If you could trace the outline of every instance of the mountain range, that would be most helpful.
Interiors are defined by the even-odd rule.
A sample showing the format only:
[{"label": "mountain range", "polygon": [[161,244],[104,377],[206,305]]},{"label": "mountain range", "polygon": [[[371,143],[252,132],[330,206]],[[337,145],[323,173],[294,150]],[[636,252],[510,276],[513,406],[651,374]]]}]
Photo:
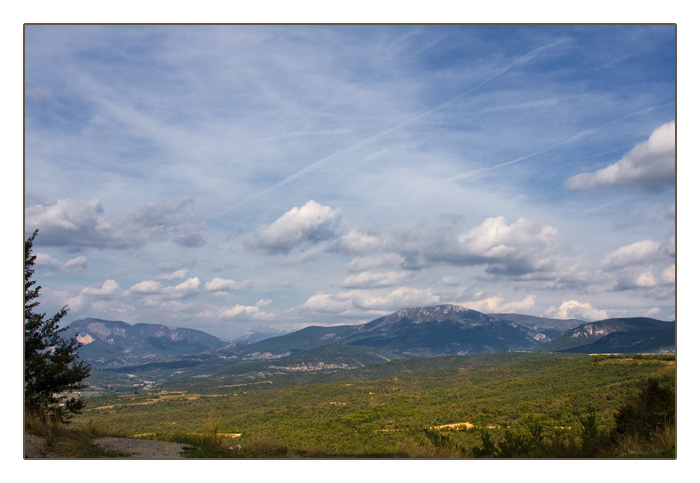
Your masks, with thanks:
[{"label": "mountain range", "polygon": [[159,380],[197,375],[204,376],[221,371],[306,372],[330,371],[356,368],[402,358],[432,357],[446,355],[464,355],[512,351],[538,351],[595,353],[675,352],[675,323],[646,318],[618,318],[592,322],[543,318],[519,314],[486,314],[455,305],[439,305],[404,309],[363,324],[335,326],[310,326],[297,331],[256,341],[255,336],[240,341],[228,341],[199,330],[144,323],[133,324],[90,318],[76,321],[69,325],[65,336],[75,336],[84,345],[79,349],[81,357],[95,369],[108,371],[113,374],[127,374],[132,378],[137,372]]}]

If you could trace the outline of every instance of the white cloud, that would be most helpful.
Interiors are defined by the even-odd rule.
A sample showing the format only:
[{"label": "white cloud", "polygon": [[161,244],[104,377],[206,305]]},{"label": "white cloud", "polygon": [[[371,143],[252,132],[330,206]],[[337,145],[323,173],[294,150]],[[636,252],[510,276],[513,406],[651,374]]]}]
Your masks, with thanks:
[{"label": "white cloud", "polygon": [[527,295],[523,300],[519,301],[505,302],[505,297],[501,294],[497,294],[489,297],[479,299],[460,302],[456,304],[484,313],[529,313],[535,306],[535,295]]},{"label": "white cloud", "polygon": [[408,277],[407,273],[399,272],[388,272],[384,273],[368,272],[364,272],[359,274],[346,277],[341,286],[345,288],[376,288],[393,286],[405,282]]},{"label": "white cloud", "polygon": [[340,221],[341,215],[341,210],[322,205],[312,200],[301,207],[294,207],[270,225],[266,225],[259,227],[247,242],[248,246],[272,254],[280,253],[287,254],[297,247],[306,244],[315,244],[329,239],[335,236],[335,231]]},{"label": "white cloud", "polygon": [[661,275],[661,282],[664,284],[675,284],[676,280],[676,265],[674,264],[664,269]]},{"label": "white cloud", "polygon": [[35,265],[38,267],[43,267],[47,268],[56,269],[60,268],[62,264],[61,262],[51,257],[50,255],[46,254],[36,253]]},{"label": "white cloud", "polygon": [[565,183],[568,188],[574,190],[589,190],[609,186],[631,186],[652,191],[656,191],[675,185],[676,170],[675,165],[675,121],[665,124],[655,129],[647,140],[637,145],[617,162],[592,173],[582,173],[569,178]]},{"label": "white cloud", "polygon": [[221,292],[236,291],[248,289],[252,287],[252,283],[249,279],[242,282],[229,279],[225,279],[216,277],[210,281],[205,283],[205,289],[209,292]]},{"label": "white cloud", "polygon": [[199,294],[199,287],[201,283],[199,277],[192,277],[173,287],[165,287],[163,290],[163,294],[171,298],[178,299],[193,296]]},{"label": "white cloud", "polygon": [[111,299],[117,296],[121,293],[121,289],[116,281],[111,279],[107,279],[99,286],[95,285],[83,288],[77,296],[71,298],[67,301],[67,305],[71,308],[75,309],[79,309],[101,300],[107,299]]},{"label": "white cloud", "polygon": [[340,250],[347,253],[360,254],[370,253],[385,250],[391,246],[391,242],[384,237],[366,232],[360,229],[355,229],[339,239],[337,246]]},{"label": "white cloud", "polygon": [[348,299],[335,296],[323,293],[321,294],[316,294],[308,298],[301,307],[304,310],[310,310],[314,312],[331,313],[336,314],[344,312],[352,308],[352,302]]},{"label": "white cloud", "polygon": [[81,291],[82,294],[98,296],[111,296],[116,294],[120,292],[120,288],[118,284],[115,280],[107,279],[100,287],[90,286],[92,287],[87,287]]},{"label": "white cloud", "polygon": [[143,281],[133,285],[128,291],[129,293],[136,294],[157,294],[162,292],[163,286],[159,282],[155,281],[147,280],[149,281]]},{"label": "white cloud", "polygon": [[609,318],[607,311],[595,309],[590,303],[574,300],[569,300],[561,303],[562,304],[558,308],[551,308],[548,312],[549,315],[555,318],[562,319],[578,319],[595,321]]},{"label": "white cloud", "polygon": [[169,299],[180,299],[195,296],[199,293],[200,280],[196,277],[192,277],[174,286],[163,286],[160,282],[151,280],[144,281],[134,284],[127,292],[128,295],[133,295],[146,298],[144,298],[148,305],[157,305]]},{"label": "white cloud", "polygon": [[25,223],[32,231],[37,228],[40,230],[42,244],[51,245],[73,244],[79,242],[79,237],[95,238],[97,234],[104,226],[99,217],[104,211],[99,199],[81,200],[63,199],[55,202],[27,207],[25,211]]},{"label": "white cloud", "polygon": [[158,275],[158,279],[162,280],[167,281],[181,280],[187,278],[188,274],[188,270],[182,269],[170,273]]},{"label": "white cloud", "polygon": [[256,320],[272,320],[276,316],[272,313],[266,312],[263,308],[271,304],[271,299],[260,299],[254,306],[237,304],[232,307],[223,307],[216,309],[207,310],[200,312],[196,315],[198,318],[233,319]]},{"label": "white cloud", "polygon": [[511,260],[523,259],[541,255],[552,250],[558,242],[558,233],[556,229],[538,220],[519,219],[510,225],[506,224],[504,217],[487,218],[477,227],[458,237],[458,253],[468,259],[477,259],[500,263],[507,263]]},{"label": "white cloud", "polygon": [[315,311],[333,313],[345,313],[353,309],[358,309],[371,312],[378,311],[396,310],[407,307],[440,304],[440,297],[430,289],[418,289],[403,286],[384,293],[374,290],[356,289],[336,294],[317,294],[309,298],[300,308]]},{"label": "white cloud", "polygon": [[602,268],[607,269],[621,268],[631,265],[642,264],[646,264],[664,257],[660,244],[650,240],[644,240],[628,245],[624,246],[608,254],[601,262]]},{"label": "white cloud", "polygon": [[487,265],[489,273],[510,276],[546,269],[553,264],[552,258],[559,245],[558,231],[542,221],[522,218],[509,225],[503,216],[486,218],[480,225],[461,233],[454,224],[443,224],[423,222],[389,228],[382,232],[372,233],[368,230],[356,229],[340,239],[335,248],[342,252],[356,255],[371,254],[365,258],[359,257],[351,263],[350,268],[368,266],[373,262],[389,262],[399,262],[402,269],[413,270],[422,269],[437,263],[459,266]]},{"label": "white cloud", "polygon": [[661,309],[657,307],[653,307],[644,314],[644,317],[654,318],[658,317],[661,311]]}]

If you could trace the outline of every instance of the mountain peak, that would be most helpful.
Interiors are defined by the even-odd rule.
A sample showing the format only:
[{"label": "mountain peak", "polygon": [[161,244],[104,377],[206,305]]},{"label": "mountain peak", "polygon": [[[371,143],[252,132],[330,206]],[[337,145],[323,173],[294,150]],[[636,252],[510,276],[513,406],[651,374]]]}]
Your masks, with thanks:
[{"label": "mountain peak", "polygon": [[427,318],[427,320],[436,320],[435,317],[441,319],[451,315],[464,313],[470,310],[461,306],[449,304],[444,304],[442,305],[426,306],[401,309],[393,314],[399,317],[420,318]]},{"label": "mountain peak", "polygon": [[490,321],[491,317],[481,313],[458,305],[448,304],[407,308],[398,311],[376,320],[375,323],[386,324],[392,324],[406,319],[415,324],[430,322],[455,321],[474,323],[481,323]]}]

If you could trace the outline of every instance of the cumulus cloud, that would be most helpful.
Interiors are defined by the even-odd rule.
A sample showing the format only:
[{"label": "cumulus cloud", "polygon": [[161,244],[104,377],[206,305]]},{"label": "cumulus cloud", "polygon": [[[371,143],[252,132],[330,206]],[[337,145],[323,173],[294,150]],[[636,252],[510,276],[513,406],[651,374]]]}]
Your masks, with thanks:
[{"label": "cumulus cloud", "polygon": [[374,234],[362,229],[354,229],[349,233],[340,238],[335,247],[342,252],[353,254],[366,254],[381,251],[392,248],[393,242],[392,238],[390,234]]},{"label": "cumulus cloud", "polygon": [[158,279],[162,280],[167,281],[181,280],[187,278],[188,274],[188,270],[182,269],[170,273],[158,275]]},{"label": "cumulus cloud", "polygon": [[548,312],[549,315],[555,318],[562,319],[579,319],[592,321],[606,319],[610,317],[605,310],[600,310],[596,309],[589,303],[576,300],[569,300],[561,303],[561,305],[557,308],[551,308]]},{"label": "cumulus cloud", "polygon": [[198,277],[192,277],[173,287],[165,287],[162,293],[171,298],[179,299],[198,295],[201,282]]},{"label": "cumulus cloud", "polygon": [[535,307],[535,295],[527,295],[523,300],[519,301],[506,302],[504,297],[501,293],[474,300],[459,302],[456,304],[484,313],[527,313]]},{"label": "cumulus cloud", "polygon": [[73,309],[78,309],[100,300],[111,299],[119,295],[122,291],[119,285],[115,280],[107,279],[100,285],[95,285],[83,288],[77,296],[70,298],[67,302],[68,306]]},{"label": "cumulus cloud", "polygon": [[333,238],[341,217],[341,210],[322,205],[312,200],[301,207],[295,207],[284,214],[272,224],[259,227],[247,242],[249,247],[263,251],[270,254],[289,254],[294,248],[305,245],[314,244]]},{"label": "cumulus cloud", "polygon": [[661,275],[661,282],[668,285],[675,284],[676,280],[676,265],[674,264],[664,269]]},{"label": "cumulus cloud", "polygon": [[163,288],[162,284],[156,281],[149,280],[147,281],[143,281],[133,285],[128,291],[129,293],[136,294],[157,294],[162,292]]},{"label": "cumulus cloud", "polygon": [[[622,291],[638,289],[646,289],[649,295],[668,293],[667,287],[675,283],[675,265],[661,267],[661,262],[674,258],[674,253],[668,248],[673,246],[673,239],[665,245],[651,240],[644,240],[621,247],[605,256],[599,265],[602,270],[601,276],[611,281],[610,290],[615,291]],[[651,291],[647,289],[659,289]]]},{"label": "cumulus cloud", "polygon": [[151,306],[163,304],[167,300],[177,300],[195,296],[199,294],[199,287],[201,283],[198,277],[192,277],[174,286],[163,286],[159,281],[150,280],[139,282],[130,287],[126,294],[130,296],[136,296],[145,303]]},{"label": "cumulus cloud", "polygon": [[321,294],[316,294],[308,298],[301,307],[302,309],[317,312],[338,314],[346,311],[352,308],[352,303],[350,299],[323,293]]},{"label": "cumulus cloud", "polygon": [[458,244],[444,255],[457,263],[471,264],[480,263],[487,263],[491,265],[490,271],[494,273],[509,274],[520,274],[526,271],[532,271],[541,268],[539,263],[544,255],[553,251],[558,244],[558,233],[556,229],[539,220],[532,220],[521,218],[509,226],[505,221],[504,217],[496,217],[487,219],[479,226],[458,237]]},{"label": "cumulus cloud", "polygon": [[453,225],[419,223],[389,228],[383,231],[355,230],[342,237],[335,245],[335,249],[344,253],[358,255],[351,263],[349,268],[371,267],[372,263],[393,263],[406,270],[420,270],[436,263],[442,263],[458,266],[487,265],[487,271],[492,274],[512,276],[551,268],[555,252],[559,245],[559,238],[557,230],[541,221],[521,218],[509,225],[503,217],[486,218],[480,225],[462,233]]},{"label": "cumulus cloud", "polygon": [[335,314],[346,313],[354,309],[365,311],[379,311],[396,310],[410,306],[434,305],[441,302],[440,297],[430,289],[419,289],[403,286],[394,289],[387,293],[383,293],[373,290],[356,289],[336,294],[317,294],[312,296],[302,305],[301,309]]},{"label": "cumulus cloud", "polygon": [[226,292],[243,290],[248,289],[252,287],[252,282],[248,280],[241,282],[229,279],[225,279],[216,277],[210,281],[205,283],[205,289],[209,292]]},{"label": "cumulus cloud", "polygon": [[150,243],[169,240],[184,246],[199,246],[203,244],[207,229],[203,222],[188,209],[195,201],[190,197],[185,197],[175,201],[163,203],[152,203],[140,206],[130,211],[120,218],[110,219],[104,216],[104,209],[99,199],[84,200],[66,199],[25,208],[25,220],[26,226],[40,229],[42,245],[65,246],[76,248],[91,247],[99,248],[130,249],[142,247]]},{"label": "cumulus cloud", "polygon": [[630,186],[650,191],[657,191],[675,185],[676,171],[675,166],[675,121],[665,124],[655,129],[647,140],[637,145],[617,162],[606,167],[591,173],[582,173],[569,178],[565,183],[566,187],[573,190],[590,190],[603,187]]},{"label": "cumulus cloud", "polygon": [[628,245],[624,246],[608,254],[601,262],[602,268],[607,269],[621,268],[631,265],[646,264],[665,257],[660,243],[649,240],[644,240]]},{"label": "cumulus cloud", "polygon": [[264,310],[264,308],[273,302],[269,299],[261,299],[254,305],[245,305],[237,304],[232,307],[224,307],[216,309],[211,309],[200,312],[196,315],[198,318],[211,319],[209,318],[220,319],[231,319],[260,320],[271,320],[275,318],[274,314]]}]

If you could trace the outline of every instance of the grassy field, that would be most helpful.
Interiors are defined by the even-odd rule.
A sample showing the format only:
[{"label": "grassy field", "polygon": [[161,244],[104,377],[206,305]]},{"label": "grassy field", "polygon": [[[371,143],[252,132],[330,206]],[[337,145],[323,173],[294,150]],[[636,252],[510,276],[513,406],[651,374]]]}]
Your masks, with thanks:
[{"label": "grassy field", "polygon": [[675,429],[666,428],[654,445],[632,439],[617,442],[614,450],[575,452],[598,437],[609,434],[615,427],[614,415],[623,404],[637,397],[650,376],[675,389],[675,358],[671,356],[599,356],[540,353],[502,353],[487,355],[402,360],[346,372],[257,377],[253,374],[239,375],[224,374],[157,387],[136,394],[122,393],[88,399],[88,409],[74,420],[74,428],[88,427],[113,434],[186,442],[198,447],[189,453],[194,457],[308,457],[327,458],[356,457],[452,458],[476,456],[491,443],[504,450],[530,443],[560,450],[556,454],[528,453],[537,457],[619,456],[674,457]]}]

